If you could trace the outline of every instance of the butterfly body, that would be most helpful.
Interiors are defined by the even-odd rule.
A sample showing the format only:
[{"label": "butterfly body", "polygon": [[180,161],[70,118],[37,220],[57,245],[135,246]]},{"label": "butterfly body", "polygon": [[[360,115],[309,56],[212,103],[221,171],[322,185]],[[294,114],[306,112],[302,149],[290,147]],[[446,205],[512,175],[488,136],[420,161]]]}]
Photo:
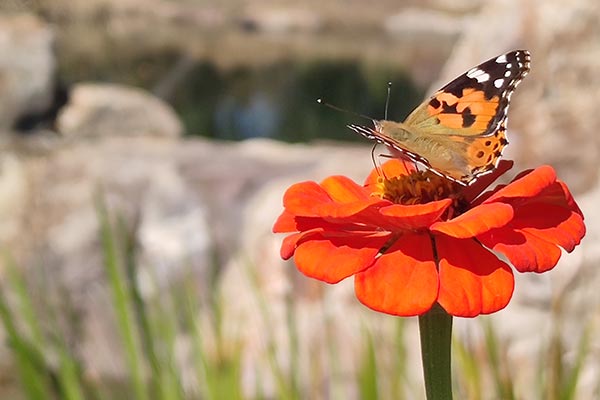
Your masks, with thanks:
[{"label": "butterfly body", "polygon": [[465,185],[469,184],[479,176],[493,170],[496,166],[508,141],[506,137],[507,114],[510,98],[515,88],[529,71],[530,63],[530,53],[525,50],[516,50],[491,59],[468,71],[438,91],[419,106],[402,122],[383,120],[374,122],[374,128],[349,124],[350,128],[366,137],[387,145],[395,156],[408,159],[419,163],[441,175]]}]

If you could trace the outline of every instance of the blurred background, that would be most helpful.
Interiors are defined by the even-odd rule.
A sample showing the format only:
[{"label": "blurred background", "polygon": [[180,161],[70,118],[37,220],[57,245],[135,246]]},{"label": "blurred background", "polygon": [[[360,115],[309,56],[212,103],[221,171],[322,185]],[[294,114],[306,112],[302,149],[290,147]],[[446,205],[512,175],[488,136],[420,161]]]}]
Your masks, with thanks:
[{"label": "blurred background", "polygon": [[388,82],[392,82],[389,119],[402,120],[426,95],[469,68],[509,50],[524,48],[532,52],[532,70],[512,98],[506,158],[515,160],[515,171],[550,163],[571,188],[586,217],[588,232],[581,245],[548,274],[518,276],[513,300],[506,309],[490,317],[455,320],[453,356],[456,399],[600,399],[600,301],[599,244],[600,5],[596,0],[557,1],[479,0],[376,1],[200,0],[1,0],[0,5],[0,261],[2,340],[0,351],[0,399],[424,399],[416,318],[400,319],[366,310],[354,297],[351,279],[332,287],[309,279],[278,257],[282,236],[270,233],[286,188],[292,183],[341,173],[361,182],[372,167],[370,144],[344,127],[361,119],[317,105],[317,97],[343,108],[382,119]]}]

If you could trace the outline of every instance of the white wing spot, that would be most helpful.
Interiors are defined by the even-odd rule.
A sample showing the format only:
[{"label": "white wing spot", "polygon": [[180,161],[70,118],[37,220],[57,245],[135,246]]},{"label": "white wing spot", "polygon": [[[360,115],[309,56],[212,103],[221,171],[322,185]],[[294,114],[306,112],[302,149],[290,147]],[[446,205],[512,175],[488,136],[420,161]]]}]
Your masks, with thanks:
[{"label": "white wing spot", "polygon": [[476,79],[478,83],[480,83],[488,81],[490,77],[490,75],[484,71],[478,68],[474,68],[470,70],[466,74],[469,78]]},{"label": "white wing spot", "polygon": [[506,63],[506,68],[508,69],[512,68],[512,63],[508,63],[507,65]]},{"label": "white wing spot", "polygon": [[484,72],[477,68],[472,68],[472,69],[468,71],[466,75],[470,78],[474,78],[478,75]]},{"label": "white wing spot", "polygon": [[482,74],[474,78],[480,83],[485,82],[489,80],[490,76],[489,74],[485,73]]},{"label": "white wing spot", "polygon": [[494,81],[494,86],[497,88],[503,87],[502,86],[504,82],[504,79],[500,78]]},{"label": "white wing spot", "polygon": [[508,78],[509,77],[512,75],[511,71],[506,71],[504,75],[504,77]]},{"label": "white wing spot", "polygon": [[495,61],[497,62],[495,63],[506,63],[507,61],[506,55],[505,54],[498,56]]}]

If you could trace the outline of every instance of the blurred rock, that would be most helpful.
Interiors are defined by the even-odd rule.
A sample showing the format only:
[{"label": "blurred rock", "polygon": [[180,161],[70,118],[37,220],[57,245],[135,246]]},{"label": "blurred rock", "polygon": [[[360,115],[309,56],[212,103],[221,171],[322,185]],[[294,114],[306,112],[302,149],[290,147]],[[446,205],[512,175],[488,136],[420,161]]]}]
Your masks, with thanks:
[{"label": "blurred rock", "polygon": [[23,164],[15,153],[5,151],[0,154],[0,222],[0,243],[6,243],[7,240],[13,239],[18,235],[22,228],[21,224],[23,216],[26,211],[28,203],[28,189],[26,183],[27,173]]},{"label": "blurred rock", "polygon": [[318,14],[307,9],[296,9],[298,8],[279,9],[260,7],[255,7],[246,11],[240,21],[242,29],[253,32],[261,32],[273,34],[277,34],[299,32],[316,32],[322,27],[322,21]]},{"label": "blurred rock", "polygon": [[84,83],[77,85],[72,89],[68,104],[60,111],[56,123],[58,132],[67,137],[80,136],[88,137],[109,136],[153,136],[169,138],[176,138],[182,134],[182,125],[172,108],[164,102],[141,89],[113,84],[104,84]]},{"label": "blurred rock", "polygon": [[455,13],[472,13],[478,11],[482,5],[486,3],[486,0],[431,0],[427,2],[427,3],[430,8],[438,10],[443,10],[447,12]]},{"label": "blurred rock", "polygon": [[462,31],[465,20],[463,16],[454,16],[448,13],[429,9],[417,8],[407,8],[396,14],[390,16],[385,20],[384,25],[386,32],[393,36],[401,37],[406,40],[420,41],[423,46],[427,46],[429,41],[434,41],[436,46],[443,45],[449,46],[453,45],[459,33]]},{"label": "blurred rock", "polygon": [[54,76],[56,65],[53,50],[54,34],[49,25],[36,17],[28,14],[0,14],[0,105],[0,129],[12,128],[18,118],[27,114],[40,113],[49,108],[53,100]]},{"label": "blurred rock", "polygon": [[144,295],[148,298],[169,287],[172,282],[182,279],[190,270],[201,281],[208,285],[212,253],[211,231],[207,225],[208,206],[203,189],[192,186],[180,170],[180,154],[191,143],[180,143],[166,138],[148,137],[124,137],[117,135],[76,142],[72,140],[64,141],[62,146],[42,156],[31,156],[25,161],[28,167],[29,201],[22,229],[7,242],[20,265],[26,268],[39,264],[36,260],[44,259],[42,269],[52,276],[43,285],[45,295],[51,298],[52,287],[63,287],[81,319],[81,330],[84,339],[79,348],[91,375],[122,377],[126,370],[120,357],[119,342],[110,305],[110,294],[106,285],[99,232],[99,217],[96,205],[100,198],[106,202],[115,231],[115,240],[120,244],[135,249],[138,277]]}]

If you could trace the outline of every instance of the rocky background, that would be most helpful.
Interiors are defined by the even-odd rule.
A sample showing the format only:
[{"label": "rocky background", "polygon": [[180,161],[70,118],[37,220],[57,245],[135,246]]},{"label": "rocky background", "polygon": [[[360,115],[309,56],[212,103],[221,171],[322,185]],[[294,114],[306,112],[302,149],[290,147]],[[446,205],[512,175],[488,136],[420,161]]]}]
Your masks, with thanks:
[{"label": "rocky background", "polygon": [[[57,101],[57,59],[61,49],[70,48],[80,61],[99,64],[104,50],[142,47],[173,48],[191,58],[208,58],[224,68],[242,64],[264,65],[281,59],[312,58],[348,59],[361,63],[384,63],[406,69],[417,83],[444,82],[483,60],[510,49],[527,48],[532,52],[532,70],[513,98],[507,157],[516,160],[516,170],[548,163],[556,168],[560,177],[570,185],[586,217],[588,232],[584,242],[549,274],[518,276],[514,299],[507,309],[491,317],[508,349],[507,354],[520,371],[515,378],[525,398],[535,373],[540,337],[549,337],[559,315],[567,344],[576,343],[585,328],[597,333],[600,321],[600,246],[600,177],[599,173],[600,121],[600,6],[596,0],[557,1],[459,1],[393,2],[279,2],[128,0],[40,0],[36,2],[11,0],[0,5],[0,242],[29,274],[47,276],[39,296],[52,296],[54,286],[66,289],[81,318],[81,344],[77,345],[91,376],[118,376],[126,370],[119,357],[113,316],[106,307],[108,294],[102,271],[95,200],[101,192],[111,211],[122,216],[137,238],[140,264],[166,287],[183,278],[191,266],[199,288],[217,285],[224,304],[223,314],[227,334],[246,344],[244,373],[251,393],[259,366],[268,371],[262,332],[281,326],[273,332],[286,359],[285,307],[288,297],[294,296],[302,349],[323,347],[323,320],[349,349],[359,344],[362,325],[371,323],[385,340],[393,340],[394,319],[366,311],[353,297],[351,281],[331,287],[306,279],[277,256],[281,238],[271,233],[271,226],[281,209],[281,196],[290,183],[342,173],[359,180],[371,169],[370,145],[318,142],[306,144],[287,144],[265,139],[228,143],[184,136],[184,127],[170,105],[153,94],[136,87],[84,80],[67,88],[66,101]],[[599,382],[600,342],[592,341],[578,398],[592,398]],[[477,341],[482,333],[476,320],[456,320],[458,337]],[[268,327],[256,309],[256,291],[249,277],[253,275],[273,317]],[[24,132],[18,130],[25,118],[33,115],[46,122]],[[407,320],[409,349],[416,348],[416,320]],[[341,374],[352,372],[360,363],[349,350]],[[265,371],[263,389],[274,386]],[[347,396],[356,398],[350,377]],[[412,372],[419,387],[420,368]],[[566,358],[576,349],[565,348]]]}]

